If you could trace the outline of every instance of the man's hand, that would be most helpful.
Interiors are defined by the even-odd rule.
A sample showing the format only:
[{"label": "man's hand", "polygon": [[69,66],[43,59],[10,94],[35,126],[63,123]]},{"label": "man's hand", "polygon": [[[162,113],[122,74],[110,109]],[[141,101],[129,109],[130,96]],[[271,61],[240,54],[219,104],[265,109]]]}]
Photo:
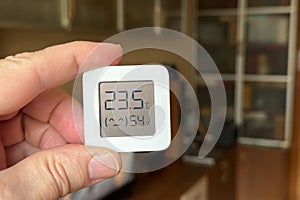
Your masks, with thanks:
[{"label": "man's hand", "polygon": [[[71,80],[80,72],[90,68],[104,66],[118,63],[122,55],[122,50],[120,46],[111,44],[100,44],[89,42],[73,42],[67,44],[50,47],[34,53],[23,53],[0,60],[0,170],[0,199],[56,199],[69,193],[116,175],[120,170],[121,162],[118,154],[107,149],[86,147],[81,145],[83,136],[82,124],[75,125],[72,108],[72,97],[61,90],[54,88]],[[92,49],[99,55],[96,59],[84,60]],[[81,65],[84,69],[79,69]]]}]

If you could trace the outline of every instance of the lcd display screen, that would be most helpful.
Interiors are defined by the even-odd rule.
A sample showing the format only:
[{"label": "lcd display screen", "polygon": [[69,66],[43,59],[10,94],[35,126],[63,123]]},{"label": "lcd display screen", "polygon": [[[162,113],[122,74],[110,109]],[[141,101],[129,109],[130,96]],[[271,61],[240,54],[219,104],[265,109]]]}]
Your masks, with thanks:
[{"label": "lcd display screen", "polygon": [[154,104],[155,106],[154,97],[154,85],[153,81],[117,81],[113,82],[99,82],[99,97],[100,129],[100,137],[118,137],[141,136],[153,136],[155,133],[155,113]]}]

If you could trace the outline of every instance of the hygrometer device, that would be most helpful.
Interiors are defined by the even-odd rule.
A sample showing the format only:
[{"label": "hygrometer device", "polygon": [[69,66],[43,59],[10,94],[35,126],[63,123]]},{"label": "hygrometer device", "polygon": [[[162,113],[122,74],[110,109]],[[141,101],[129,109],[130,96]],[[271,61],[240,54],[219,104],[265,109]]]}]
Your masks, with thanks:
[{"label": "hygrometer device", "polygon": [[83,74],[83,98],[84,120],[84,135],[85,145],[92,146],[99,146],[109,148],[119,152],[134,152],[157,151],[165,150],[169,147],[171,140],[170,115],[170,104],[169,75],[167,69],[161,65],[133,65],[131,66],[108,66],[95,69],[88,71]]}]

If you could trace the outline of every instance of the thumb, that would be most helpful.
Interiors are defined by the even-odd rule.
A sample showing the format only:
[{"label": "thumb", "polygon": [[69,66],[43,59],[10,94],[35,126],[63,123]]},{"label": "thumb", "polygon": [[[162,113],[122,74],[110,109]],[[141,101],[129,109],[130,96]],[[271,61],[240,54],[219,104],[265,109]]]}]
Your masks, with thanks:
[{"label": "thumb", "polygon": [[23,160],[12,167],[0,172],[0,199],[56,199],[64,196],[72,192],[99,182],[104,179],[109,178],[118,174],[120,170],[121,162],[119,155],[116,153],[106,149],[93,147],[86,147],[82,145],[76,145],[72,144],[59,147],[37,153]]}]

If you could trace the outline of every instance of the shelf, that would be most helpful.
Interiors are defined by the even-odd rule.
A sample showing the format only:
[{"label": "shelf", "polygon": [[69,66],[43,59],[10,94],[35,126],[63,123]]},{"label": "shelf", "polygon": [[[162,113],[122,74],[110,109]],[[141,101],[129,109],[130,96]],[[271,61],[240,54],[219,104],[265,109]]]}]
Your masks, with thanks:
[{"label": "shelf", "polygon": [[273,51],[277,49],[287,49],[288,47],[288,45],[284,43],[285,44],[281,43],[261,43],[255,42],[257,43],[250,43],[248,42],[246,46],[247,49],[255,49],[253,50],[257,49],[268,50],[273,50]]},{"label": "shelf", "polygon": [[246,8],[245,10],[245,14],[250,15],[259,14],[263,15],[268,14],[287,14],[291,13],[291,6],[274,6],[270,7],[256,7]]},{"label": "shelf", "polygon": [[247,137],[240,137],[239,136],[238,141],[240,144],[253,145],[259,146],[272,147],[289,148],[289,143],[285,141],[282,141],[267,139],[249,138]]},{"label": "shelf", "polygon": [[276,82],[283,83],[287,83],[289,79],[288,80],[288,76],[284,75],[259,75],[261,74],[250,75],[246,74],[248,75],[243,75],[243,78],[241,78],[245,81],[258,82],[271,82],[278,83]]},{"label": "shelf", "polygon": [[222,51],[227,50],[235,50],[236,46],[235,44],[221,43],[207,43],[199,41],[200,42],[202,43],[200,44],[203,48],[208,49],[218,49]]},{"label": "shelf", "polygon": [[216,83],[214,84],[218,84],[220,80],[220,75],[223,81],[235,81],[236,79],[236,75],[234,74],[219,74],[219,75],[217,74],[207,73],[203,73],[197,77],[197,81],[199,84],[203,84],[203,85],[205,84],[203,79],[203,75],[207,81],[208,80],[211,84]]},{"label": "shelf", "polygon": [[198,10],[197,15],[197,16],[201,17],[199,16],[226,16],[237,15],[238,11],[238,9],[234,8],[229,8],[225,9],[204,9]]},{"label": "shelf", "polygon": [[[248,15],[256,15],[261,14],[261,15],[280,14],[288,14],[292,12],[291,6],[272,6],[268,7],[255,7],[245,8],[245,14]],[[226,16],[237,15],[239,10],[240,9],[234,8],[227,8],[223,9],[202,9],[198,10],[197,15],[198,16]]]},{"label": "shelf", "polygon": [[202,73],[201,76],[198,77],[198,81],[200,82],[204,82],[204,81],[202,77],[204,75],[207,80],[218,81],[220,76],[221,75],[223,81],[235,81],[238,79],[242,81],[257,82],[261,82],[280,83],[286,83],[290,81],[290,78],[286,75],[263,75],[257,74],[249,75],[251,74],[246,75],[238,76],[235,74],[228,74],[224,73],[220,74],[220,75],[209,73]]},{"label": "shelf", "polygon": [[259,146],[272,147],[289,148],[290,146],[289,142],[287,141],[281,141],[268,139],[254,138],[244,137],[240,137],[239,136],[238,141],[240,144],[253,145]]}]

